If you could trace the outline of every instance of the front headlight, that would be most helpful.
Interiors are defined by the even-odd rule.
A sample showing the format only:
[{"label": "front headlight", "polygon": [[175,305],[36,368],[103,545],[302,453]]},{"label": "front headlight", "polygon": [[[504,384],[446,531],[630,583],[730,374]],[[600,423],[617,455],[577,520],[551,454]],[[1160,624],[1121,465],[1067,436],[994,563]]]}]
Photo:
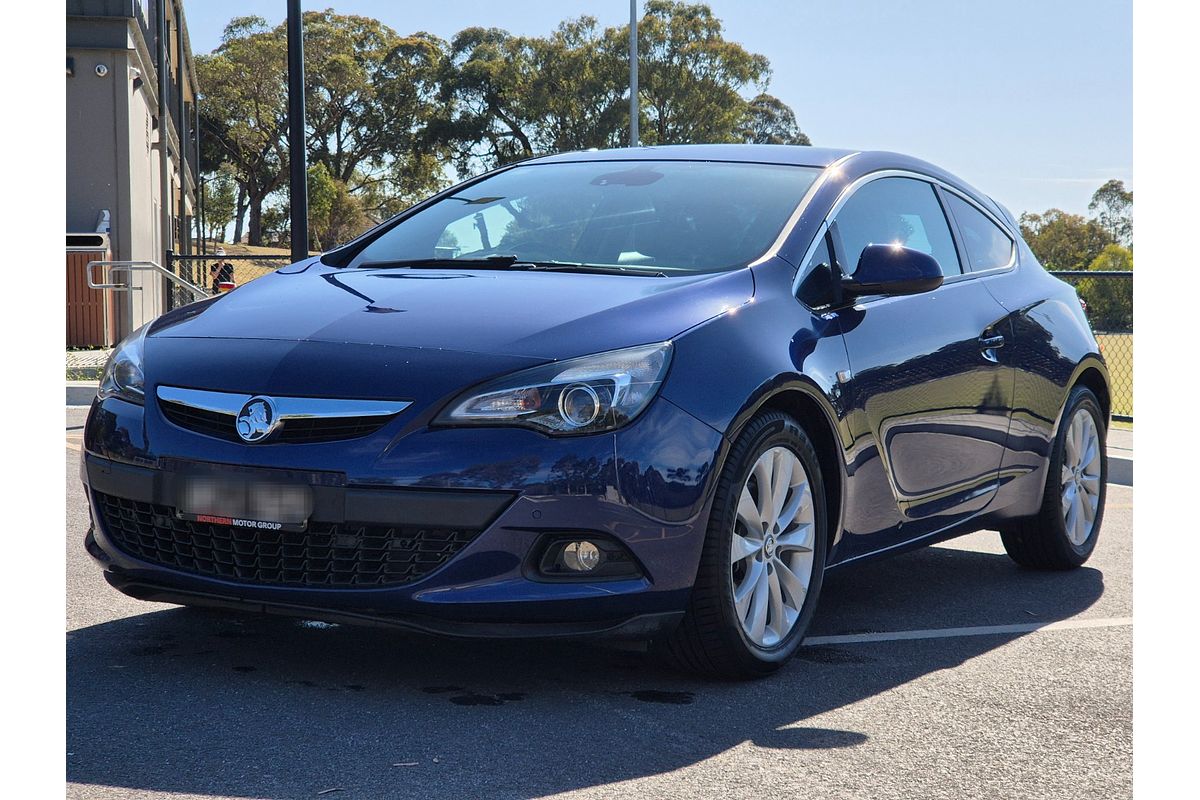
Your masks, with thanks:
[{"label": "front headlight", "polygon": [[593,433],[615,429],[632,420],[650,403],[664,380],[671,357],[671,343],[665,342],[602,353],[541,366],[513,374],[472,390],[451,402],[434,423],[446,425],[514,425],[534,428],[548,434],[561,435]]},{"label": "front headlight", "polygon": [[117,397],[136,404],[144,404],[143,350],[145,337],[149,327],[149,323],[131,333],[116,347],[105,366],[101,378],[98,395],[101,399]]}]

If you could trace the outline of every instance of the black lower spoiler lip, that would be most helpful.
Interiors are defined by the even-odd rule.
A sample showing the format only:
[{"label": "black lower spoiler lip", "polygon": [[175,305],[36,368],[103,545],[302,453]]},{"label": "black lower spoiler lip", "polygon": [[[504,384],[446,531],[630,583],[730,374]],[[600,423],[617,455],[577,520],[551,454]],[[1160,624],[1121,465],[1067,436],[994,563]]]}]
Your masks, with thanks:
[{"label": "black lower spoiler lip", "polygon": [[519,623],[440,619],[416,615],[376,615],[289,604],[246,600],[238,597],[185,590],[128,576],[112,570],[105,570],[104,575],[109,584],[126,595],[141,600],[258,613],[349,625],[384,627],[446,637],[469,639],[556,639],[592,638],[642,640],[653,638],[673,629],[683,616],[683,611],[646,614],[612,620]]}]

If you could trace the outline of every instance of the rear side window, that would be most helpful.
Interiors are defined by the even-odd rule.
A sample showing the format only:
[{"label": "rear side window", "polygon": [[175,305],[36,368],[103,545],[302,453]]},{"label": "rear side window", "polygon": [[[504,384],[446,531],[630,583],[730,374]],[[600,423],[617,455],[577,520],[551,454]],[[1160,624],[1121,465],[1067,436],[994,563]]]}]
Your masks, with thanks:
[{"label": "rear side window", "polygon": [[848,264],[844,266],[852,273],[864,248],[872,244],[899,244],[932,255],[938,262],[945,276],[960,274],[962,269],[946,217],[932,185],[920,180],[896,177],[876,180],[860,188],[847,202],[837,216],[836,221]]},{"label": "rear side window", "polygon": [[1014,242],[1004,231],[974,206],[953,193],[945,192],[944,196],[958,225],[972,270],[977,271],[1007,266],[1012,258]]}]

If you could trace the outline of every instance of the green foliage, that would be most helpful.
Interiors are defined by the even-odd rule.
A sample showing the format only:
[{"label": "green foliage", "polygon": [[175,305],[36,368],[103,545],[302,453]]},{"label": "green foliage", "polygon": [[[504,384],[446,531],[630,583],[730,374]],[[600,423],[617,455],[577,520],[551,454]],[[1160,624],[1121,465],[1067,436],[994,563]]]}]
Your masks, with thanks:
[{"label": "green foliage", "polygon": [[261,217],[261,236],[262,244],[268,246],[276,246],[285,244],[289,241],[287,234],[290,223],[290,215],[289,208],[280,203],[264,208]]},{"label": "green foliage", "polygon": [[[1042,214],[1025,213],[1020,216],[1021,234],[1039,260],[1047,269],[1068,271],[1131,272],[1133,268],[1132,239],[1132,195],[1120,180],[1110,180],[1096,191],[1088,208],[1095,217],[1089,218],[1051,209]],[[1132,278],[1083,277],[1070,279],[1086,305],[1089,319],[1095,331],[1115,333],[1132,331],[1133,319]]]},{"label": "green foliage", "polygon": [[740,139],[748,143],[766,144],[811,145],[810,138],[799,129],[793,110],[779,99],[766,93],[762,93],[753,98],[747,105],[739,132]]},{"label": "green foliage", "polygon": [[1088,208],[1097,218],[1098,223],[1118,242],[1128,247],[1132,247],[1132,212],[1133,196],[1132,191],[1126,190],[1124,182],[1114,179],[1108,181],[1094,193]]},{"label": "green foliage", "polygon": [[1055,209],[1051,209],[1042,214],[1026,213],[1020,216],[1021,234],[1038,259],[1048,270],[1086,270],[1093,260],[1109,245],[1115,243],[1114,237],[1098,221]]},{"label": "green foliage", "polygon": [[344,181],[332,176],[324,163],[319,162],[308,168],[307,180],[310,234],[319,250],[330,249],[345,241],[354,238],[370,224],[359,198],[352,194]]},{"label": "green foliage", "polygon": [[236,179],[230,166],[226,164],[220,167],[211,178],[207,180],[204,186],[204,215],[207,237],[216,241],[224,241],[224,231],[235,216],[237,186]]},{"label": "green foliage", "polygon": [[[388,217],[450,183],[449,167],[462,176],[537,154],[625,145],[628,141],[628,26],[601,28],[592,16],[564,21],[547,36],[517,36],[498,28],[466,27],[448,43],[421,31],[404,37],[376,19],[326,10],[305,12],[307,151],[310,169],[310,229],[320,247],[343,240],[371,221]],[[649,0],[639,23],[640,125],[644,143],[725,142],[809,143],[788,106],[765,92],[770,74],[768,59],[725,39],[722,23],[704,3]],[[225,163],[250,209],[249,242],[256,245],[286,232],[286,206],[263,207],[272,198],[284,198],[288,171],[285,25],[271,27],[260,17],[238,17],[230,22],[215,53],[197,58],[202,114],[202,169],[210,175]]]},{"label": "green foliage", "polygon": [[536,79],[531,82],[528,100],[530,112],[537,120],[532,141],[535,151],[541,153],[621,146],[628,142],[628,51],[614,49],[594,18],[585,16],[575,20],[562,22],[549,38],[531,38],[529,45]]},{"label": "green foliage", "polygon": [[270,29],[262,17],[240,17],[232,20],[226,27],[221,44],[214,53],[196,57],[197,78],[201,89],[200,105],[204,109],[202,138],[224,155],[222,161],[230,165],[237,181],[245,190],[250,209],[249,240],[251,244],[262,244],[262,210],[265,199],[284,184],[287,172],[286,132],[287,128],[286,67],[286,39],[281,28]]},{"label": "green foliage", "polygon": [[[707,5],[678,2],[674,0],[648,0],[638,31],[640,106],[647,119],[641,138],[647,144],[736,141],[746,115],[747,102],[739,93],[752,86],[764,90],[771,74],[766,56],[749,52],[739,44],[724,40],[722,24]],[[616,32],[618,42],[628,38],[628,28]]]},{"label": "green foliage", "polygon": [[[595,18],[585,16],[562,23],[549,37],[521,37],[500,29],[475,27],[463,30],[451,41],[441,81],[444,111],[430,131],[453,150],[453,165],[461,175],[543,153],[621,146],[628,142],[628,26],[599,29]],[[750,88],[764,89],[771,73],[767,59],[723,38],[723,26],[707,5],[661,0],[649,0],[638,26],[640,131],[644,144],[753,141],[808,144],[790,108],[776,98],[760,93],[749,101],[741,93]]]},{"label": "green foliage", "polygon": [[451,41],[441,77],[441,98],[445,111],[435,125],[432,135],[452,148],[454,166],[459,173],[469,173],[481,166],[486,169],[532,155],[534,151],[530,137],[536,118],[526,101],[535,73],[528,38],[514,36],[502,29],[474,27],[459,32]]},{"label": "green foliage", "polygon": [[[424,32],[404,38],[374,18],[338,14],[330,10],[305,13],[306,111],[310,131],[308,137],[309,161],[326,166],[329,175],[355,194],[367,193],[372,199],[399,194],[427,194],[439,188],[442,177],[436,160],[427,158],[443,148],[431,142],[426,129],[440,108],[437,92],[446,43]],[[405,154],[409,163],[401,170],[394,169],[397,154]]]},{"label": "green foliage", "polygon": [[[1133,319],[1132,279],[1084,278],[1077,283],[1077,291],[1087,304],[1088,316],[1095,330],[1112,332],[1132,331]],[[1129,249],[1117,244],[1110,244],[1089,264],[1088,271],[1133,271],[1133,254]]]}]

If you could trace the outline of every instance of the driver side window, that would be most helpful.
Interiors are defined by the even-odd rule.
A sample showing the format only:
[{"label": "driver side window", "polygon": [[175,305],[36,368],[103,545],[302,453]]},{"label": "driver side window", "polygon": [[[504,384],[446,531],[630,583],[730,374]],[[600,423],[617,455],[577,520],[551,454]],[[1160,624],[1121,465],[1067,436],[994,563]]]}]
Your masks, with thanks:
[{"label": "driver side window", "polygon": [[847,263],[841,266],[850,275],[856,269],[859,256],[865,247],[872,244],[899,244],[934,256],[945,276],[954,276],[963,272],[947,219],[932,185],[921,180],[898,177],[877,179],[861,187],[846,203],[837,215],[836,222]]}]

